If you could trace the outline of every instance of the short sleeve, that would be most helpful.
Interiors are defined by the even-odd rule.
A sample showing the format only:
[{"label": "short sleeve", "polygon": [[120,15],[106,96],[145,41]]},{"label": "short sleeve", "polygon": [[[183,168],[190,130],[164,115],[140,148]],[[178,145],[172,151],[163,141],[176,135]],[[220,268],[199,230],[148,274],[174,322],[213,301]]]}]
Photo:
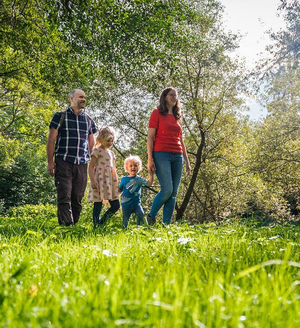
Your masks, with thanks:
[{"label": "short sleeve", "polygon": [[158,109],[157,109],[153,110],[153,111],[150,116],[149,123],[148,127],[151,128],[158,129],[159,117],[159,113]]},{"label": "short sleeve", "polygon": [[95,148],[92,150],[91,157],[93,156],[98,159],[100,153],[98,148]]},{"label": "short sleeve", "polygon": [[58,129],[59,122],[61,117],[61,112],[58,112],[54,114],[50,123],[49,128],[49,129],[53,128]]},{"label": "short sleeve", "polygon": [[113,151],[110,150],[111,155],[113,160],[116,161],[116,157]]},{"label": "short sleeve", "polygon": [[95,134],[97,131],[97,129],[94,121],[92,119],[91,122],[91,129],[89,130],[89,134]]},{"label": "short sleeve", "polygon": [[139,176],[137,178],[138,180],[137,181],[138,185],[142,186],[147,184],[147,179],[143,178],[145,177]]},{"label": "short sleeve", "polygon": [[121,178],[121,180],[119,186],[120,189],[123,190],[124,182],[124,178]]}]

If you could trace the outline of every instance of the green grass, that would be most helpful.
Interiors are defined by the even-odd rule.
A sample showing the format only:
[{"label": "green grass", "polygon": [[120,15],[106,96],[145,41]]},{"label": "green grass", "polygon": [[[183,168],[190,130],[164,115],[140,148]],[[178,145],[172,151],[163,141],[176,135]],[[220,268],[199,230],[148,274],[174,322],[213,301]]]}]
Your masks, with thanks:
[{"label": "green grass", "polygon": [[146,227],[136,228],[132,222],[128,230],[121,229],[121,216],[114,217],[104,229],[93,230],[90,215],[90,208],[85,208],[79,226],[66,228],[57,226],[54,206],[29,206],[11,211],[8,216],[0,218],[1,279],[0,288],[0,327],[173,327],[239,327],[300,327],[300,279],[299,238],[300,228],[292,225],[267,227],[258,227],[250,223],[227,222],[221,225],[172,225],[166,229],[159,226],[152,228]]}]

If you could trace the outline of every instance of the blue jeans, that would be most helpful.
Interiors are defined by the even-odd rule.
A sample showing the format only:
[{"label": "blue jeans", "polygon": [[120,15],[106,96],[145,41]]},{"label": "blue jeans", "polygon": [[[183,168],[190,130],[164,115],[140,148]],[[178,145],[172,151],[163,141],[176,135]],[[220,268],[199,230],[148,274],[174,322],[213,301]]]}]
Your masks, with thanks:
[{"label": "blue jeans", "polygon": [[131,214],[135,213],[137,217],[137,225],[139,225],[143,223],[144,213],[143,209],[140,203],[139,204],[127,205],[122,205],[123,219],[123,225],[126,229],[128,226]]},{"label": "blue jeans", "polygon": [[150,213],[148,214],[152,217],[155,217],[162,206],[163,206],[163,224],[170,224],[174,210],[176,201],[176,198],[181,178],[183,166],[183,157],[181,153],[176,153],[153,151],[153,158],[156,168],[156,172],[160,185],[161,189],[159,193],[155,196]]}]

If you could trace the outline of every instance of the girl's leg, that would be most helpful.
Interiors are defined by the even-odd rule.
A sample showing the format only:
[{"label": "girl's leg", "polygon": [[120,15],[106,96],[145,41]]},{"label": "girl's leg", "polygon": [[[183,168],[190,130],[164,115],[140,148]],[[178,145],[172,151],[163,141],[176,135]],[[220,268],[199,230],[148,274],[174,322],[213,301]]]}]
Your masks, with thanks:
[{"label": "girl's leg", "polygon": [[144,213],[143,209],[141,205],[142,204],[138,204],[135,209],[135,213],[137,217],[137,225],[141,225],[143,223]]},{"label": "girl's leg", "polygon": [[153,152],[153,157],[156,168],[156,172],[160,185],[161,189],[159,193],[155,197],[149,215],[153,218],[155,218],[157,214],[160,209],[170,197],[173,191],[172,174],[171,167],[172,153],[164,152]]},{"label": "girl's leg", "polygon": [[118,199],[111,201],[110,199],[109,202],[111,206],[105,213],[101,219],[99,224],[104,224],[108,218],[119,210],[120,206],[119,200]]},{"label": "girl's leg", "polygon": [[174,210],[176,202],[176,199],[181,179],[182,174],[183,162],[183,156],[180,154],[176,154],[175,152],[173,160],[171,163],[172,180],[173,190],[171,195],[165,203],[164,205],[163,212],[163,223],[166,224],[170,224]]},{"label": "girl's leg", "polygon": [[94,227],[95,227],[100,224],[100,215],[102,207],[102,202],[94,202],[93,213],[93,219]]}]

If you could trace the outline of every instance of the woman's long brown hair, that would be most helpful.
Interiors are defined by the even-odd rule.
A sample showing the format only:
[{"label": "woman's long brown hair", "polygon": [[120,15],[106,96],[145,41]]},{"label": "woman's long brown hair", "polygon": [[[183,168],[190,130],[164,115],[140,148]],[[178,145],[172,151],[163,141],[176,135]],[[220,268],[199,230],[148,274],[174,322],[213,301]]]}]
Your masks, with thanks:
[{"label": "woman's long brown hair", "polygon": [[[162,92],[160,96],[159,103],[159,104],[157,107],[157,108],[161,114],[166,115],[167,115],[168,111],[165,98],[170,91],[173,90],[177,92],[175,88],[171,87],[166,87]],[[172,111],[174,116],[176,120],[179,120],[181,117],[181,107],[179,99],[177,99],[176,104],[173,106]]]}]

